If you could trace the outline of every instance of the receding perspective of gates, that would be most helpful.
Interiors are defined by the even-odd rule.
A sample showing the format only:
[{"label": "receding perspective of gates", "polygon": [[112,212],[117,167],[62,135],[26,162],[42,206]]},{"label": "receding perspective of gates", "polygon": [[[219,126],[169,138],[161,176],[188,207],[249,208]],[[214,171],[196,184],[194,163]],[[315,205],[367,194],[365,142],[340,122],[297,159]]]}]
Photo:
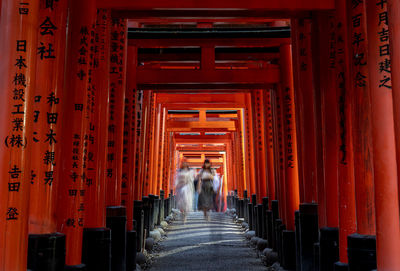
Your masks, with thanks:
[{"label": "receding perspective of gates", "polygon": [[[207,253],[207,248],[229,242],[239,245],[243,234],[231,220],[232,216],[265,242],[265,246],[277,255],[276,260],[283,269],[305,271],[358,270],[400,271],[400,202],[399,198],[400,154],[400,0],[150,0],[0,0],[0,271],[56,271],[60,270],[131,271],[136,269],[136,255],[143,256],[147,238],[162,224],[167,233],[164,249],[155,261],[154,270],[226,270],[212,262],[220,256],[220,265],[229,264],[229,258],[244,270],[270,270],[245,255],[252,252],[250,248],[241,248],[238,258],[226,250],[202,266],[202,257],[194,257],[182,266],[174,259],[192,249]],[[178,180],[184,169],[190,178],[190,208],[186,209],[179,204],[183,193]],[[213,206],[200,208],[204,213],[190,211],[207,200],[212,201]],[[177,249],[176,239],[181,239],[185,247]],[[174,260],[173,268],[160,264]],[[202,175],[207,169],[211,177]],[[177,214],[181,208],[182,222]]]}]

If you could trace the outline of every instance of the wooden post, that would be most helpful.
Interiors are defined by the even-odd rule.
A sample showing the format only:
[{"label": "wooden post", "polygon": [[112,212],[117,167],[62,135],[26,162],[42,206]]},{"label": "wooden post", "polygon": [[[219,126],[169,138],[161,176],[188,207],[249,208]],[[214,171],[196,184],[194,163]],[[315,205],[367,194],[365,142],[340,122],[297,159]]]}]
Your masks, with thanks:
[{"label": "wooden post", "polygon": [[286,211],[286,228],[289,230],[294,230],[294,215],[296,210],[298,210],[300,201],[299,188],[297,155],[296,124],[296,120],[294,98],[294,88],[293,79],[292,60],[291,45],[285,44],[280,46],[281,58],[282,94],[284,107],[285,131],[284,136],[286,158],[285,169]]},{"label": "wooden post", "polygon": [[368,57],[369,79],[371,95],[372,109],[372,128],[374,159],[375,206],[376,214],[377,261],[378,270],[396,270],[400,269],[400,257],[396,254],[396,250],[400,245],[400,233],[398,191],[398,172],[395,148],[395,131],[392,87],[391,82],[392,74],[385,63],[390,62],[390,50],[387,6],[386,1],[366,1],[367,21]]},{"label": "wooden post", "polygon": [[29,152],[34,142],[32,135],[32,127],[34,116],[32,111],[35,81],[37,46],[37,28],[39,4],[38,0],[21,1],[3,0],[0,3],[1,7],[0,26],[0,48],[2,56],[0,64],[0,92],[2,98],[0,104],[0,132],[1,140],[0,153],[1,157],[0,170],[1,174],[0,197],[0,211],[2,215],[0,219],[0,270],[26,270],[27,260],[29,205],[30,183],[32,177],[31,173]]},{"label": "wooden post", "polygon": [[123,137],[123,125],[124,107],[126,84],[126,61],[127,39],[127,21],[123,19],[112,19],[111,25],[110,62],[110,88],[109,111],[108,143],[107,166],[107,187],[106,202],[107,206],[119,206],[121,202],[122,176]]},{"label": "wooden post", "polygon": [[68,70],[66,76],[65,89],[69,91],[62,102],[61,100],[63,113],[62,126],[62,130],[58,137],[54,132],[50,130],[47,135],[49,141],[59,140],[62,147],[62,159],[59,174],[60,183],[59,194],[59,202],[63,203],[58,205],[57,211],[58,217],[58,230],[66,234],[66,265],[72,266],[76,269],[85,268],[81,265],[82,245],[82,234],[84,225],[85,213],[85,200],[88,158],[87,154],[88,150],[90,106],[88,103],[88,94],[89,80],[91,80],[90,65],[90,52],[92,27],[94,26],[96,13],[94,1],[85,1],[84,3],[75,0],[69,2],[69,26],[67,54],[68,54],[67,63]]}]

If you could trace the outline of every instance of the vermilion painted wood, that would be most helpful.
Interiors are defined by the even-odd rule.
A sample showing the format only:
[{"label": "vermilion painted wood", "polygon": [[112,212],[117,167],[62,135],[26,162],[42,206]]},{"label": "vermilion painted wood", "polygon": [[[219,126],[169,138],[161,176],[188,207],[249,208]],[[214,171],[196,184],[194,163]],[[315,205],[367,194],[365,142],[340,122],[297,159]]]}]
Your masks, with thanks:
[{"label": "vermilion painted wood", "polygon": [[[30,187],[29,222],[29,234],[40,234],[53,233],[57,231],[56,209],[57,203],[57,191],[59,182],[58,173],[58,168],[61,164],[61,147],[58,142],[50,143],[45,141],[46,135],[51,130],[58,135],[62,134],[60,129],[62,116],[61,104],[49,103],[49,97],[55,96],[54,98],[62,101],[67,93],[64,89],[65,44],[67,13],[67,1],[59,1],[58,3],[54,3],[52,8],[47,6],[42,1],[39,6],[39,16],[36,28],[38,32],[38,37],[37,48],[52,46],[53,52],[50,54],[55,58],[52,58],[46,53],[42,55],[38,55],[36,65],[36,78],[37,86],[35,87],[33,101],[33,110],[38,116],[33,123],[33,135],[36,141],[31,145],[31,154],[34,159],[31,160],[31,170],[36,176],[35,180],[31,182]],[[50,22],[56,27],[49,30],[54,34],[46,34],[41,26],[45,22]]]},{"label": "vermilion painted wood", "polygon": [[206,0],[201,2],[193,0],[185,1],[181,0],[167,1],[157,0],[149,2],[141,2],[122,0],[116,0],[111,2],[106,0],[97,0],[97,6],[101,8],[129,10],[129,9],[133,10],[162,9],[223,9],[249,9],[272,10],[303,10],[326,9],[334,9],[334,1],[330,0],[322,2],[315,0],[304,0],[300,1],[290,0],[284,0],[277,2],[273,1],[271,2],[267,2],[260,0],[252,0],[244,2],[242,1],[233,1],[224,0],[216,1]]},{"label": "vermilion painted wood", "polygon": [[284,116],[285,126],[284,124],[285,133],[284,131],[285,139],[284,141],[285,145],[286,163],[284,164],[286,172],[285,176],[286,208],[286,221],[285,225],[288,230],[294,230],[295,225],[294,222],[294,215],[296,210],[298,210],[300,201],[298,173],[296,131],[296,121],[294,93],[293,70],[292,62],[291,45],[286,44],[281,46],[281,53],[282,89]]},{"label": "vermilion painted wood", "polygon": [[142,196],[146,196],[150,193],[149,186],[146,179],[148,150],[149,133],[150,121],[149,122],[150,114],[150,100],[152,91],[151,90],[147,91],[144,91],[143,96],[143,109],[142,113],[143,117],[142,124],[142,135],[140,152],[140,158],[142,162],[140,165],[139,176],[140,174],[140,180],[142,184]]},{"label": "vermilion painted wood", "polygon": [[[138,189],[135,177],[135,171],[136,153],[135,144],[136,124],[136,103],[138,94],[135,77],[131,76],[127,76],[126,86],[125,107],[124,137],[123,166],[123,171],[122,175],[124,184],[122,186],[122,190],[121,199],[124,206],[126,206],[127,218],[127,231],[133,230],[133,203],[135,199],[135,189]],[[135,73],[136,66],[137,52],[136,48],[131,46],[127,50],[127,74]]]},{"label": "vermilion painted wood", "polygon": [[[236,131],[239,137],[240,143],[241,158],[239,162],[239,166],[241,171],[240,177],[242,178],[243,187],[244,191],[248,189],[248,184],[250,176],[248,160],[248,156],[246,148],[245,127],[243,119],[243,109],[240,109],[242,110],[236,112],[240,112],[240,114],[235,114],[238,116],[233,118],[236,119],[237,131]],[[231,175],[229,173],[225,173],[225,177],[228,182],[230,180],[228,179]]]},{"label": "vermilion painted wood", "polygon": [[210,46],[223,46],[246,47],[276,47],[283,43],[290,43],[290,38],[237,38],[195,39],[174,39],[129,39],[128,44],[136,46],[139,48],[165,48],[177,46],[182,47],[197,46],[195,47]]},{"label": "vermilion painted wood", "polygon": [[88,168],[87,177],[90,181],[87,186],[86,193],[86,209],[85,228],[100,228],[106,226],[106,204],[105,200],[106,194],[106,174],[108,135],[108,111],[109,89],[109,64],[110,42],[110,13],[106,10],[98,10],[97,15],[95,32],[98,36],[98,40],[95,40],[95,45],[98,49],[98,53],[94,53],[94,57],[99,65],[92,67],[93,78],[91,82],[92,88],[95,92],[94,97],[94,106],[92,106],[90,121],[93,135],[93,141],[89,141],[89,153],[92,159],[88,159]]},{"label": "vermilion painted wood", "polygon": [[250,174],[249,183],[247,191],[249,196],[256,193],[256,166],[254,152],[254,145],[253,124],[251,120],[253,119],[253,116],[251,108],[251,94],[247,93],[245,97],[246,97],[245,118],[246,123],[248,128],[246,132],[247,132],[248,147],[247,151],[250,156],[250,161],[249,159],[250,167]]},{"label": "vermilion painted wood", "polygon": [[322,133],[323,158],[324,170],[324,189],[323,194],[326,204],[326,226],[331,227],[338,227],[339,223],[339,219],[338,214],[339,210],[338,203],[338,151],[339,151],[337,134],[339,122],[338,121],[338,108],[336,100],[337,92],[335,85],[329,83],[336,80],[336,61],[331,56],[336,53],[336,22],[333,14],[326,14],[325,16],[321,16],[319,32],[320,34],[320,53],[319,57],[320,63],[319,67],[320,71],[319,73],[321,94]]},{"label": "vermilion painted wood", "polygon": [[122,19],[117,20],[113,19],[111,24],[110,69],[110,94],[109,117],[109,122],[107,170],[107,187],[106,202],[107,206],[119,206],[121,203],[122,169],[123,143],[123,128],[124,104],[126,88],[127,34],[127,24],[126,20]]},{"label": "vermilion painted wood", "polygon": [[165,108],[162,108],[161,112],[161,116],[160,120],[161,124],[160,138],[159,157],[160,160],[158,164],[157,174],[158,182],[158,192],[163,189],[163,183],[164,177],[163,172],[165,160],[165,158],[166,152],[165,154],[166,146],[166,122],[167,112]]},{"label": "vermilion painted wood", "polygon": [[351,53],[353,59],[357,59],[357,62],[352,60],[352,80],[354,92],[352,104],[353,104],[353,133],[355,181],[356,197],[357,233],[367,235],[375,235],[375,214],[373,156],[371,124],[371,99],[368,78],[369,78],[368,65],[358,65],[367,63],[368,42],[366,30],[367,26],[366,24],[367,20],[365,7],[365,3],[360,3],[356,7],[348,5],[349,18],[356,18],[360,19],[360,23],[356,20],[349,19],[349,28],[352,38],[359,34],[364,40],[353,42]]},{"label": "vermilion painted wood", "polygon": [[[37,46],[37,28],[39,1],[33,0],[27,1],[29,5],[29,11],[17,1],[7,0],[1,0],[0,31],[0,48],[1,52],[0,71],[0,134],[2,141],[0,148],[0,170],[1,174],[0,183],[0,208],[2,216],[0,222],[0,270],[26,270],[27,260],[26,254],[28,242],[29,194],[31,176],[30,165],[31,159],[29,155],[30,148],[34,143],[32,136],[33,114],[32,110],[35,81]],[[21,65],[15,65],[22,58]]]},{"label": "vermilion painted wood", "polygon": [[377,264],[378,270],[395,270],[400,269],[400,260],[394,249],[400,246],[400,232],[398,194],[398,167],[396,159],[395,137],[395,133],[392,89],[385,87],[392,82],[385,81],[389,78],[397,75],[386,71],[379,72],[382,62],[391,58],[386,50],[389,41],[377,34],[384,29],[388,30],[388,25],[386,19],[381,14],[387,12],[387,4],[378,5],[373,1],[366,1],[368,46],[368,62],[372,109],[372,128],[374,159],[374,174],[376,218],[377,258]]},{"label": "vermilion painted wood", "polygon": [[[395,0],[388,0],[388,6],[389,28],[390,44],[391,62],[391,66],[392,76],[392,80],[393,100],[395,105],[400,105],[400,80],[398,75],[400,72],[400,50],[397,48],[400,48],[400,30],[398,21],[400,17],[400,3]],[[394,114],[396,137],[396,148],[397,160],[400,161],[400,110],[399,106],[394,106]],[[398,167],[398,176],[400,176],[400,167]]]},{"label": "vermilion painted wood", "polygon": [[265,92],[264,101],[266,109],[265,116],[266,116],[265,123],[266,142],[267,148],[267,162],[268,184],[267,191],[268,191],[267,195],[271,204],[271,200],[275,200],[276,198],[275,176],[275,172],[274,159],[276,158],[274,154],[274,144],[275,144],[273,136],[273,130],[272,101],[271,92],[274,90],[270,89]]},{"label": "vermilion painted wood", "polygon": [[262,198],[267,196],[267,176],[266,148],[265,119],[264,92],[266,90],[255,90],[253,93],[254,97],[253,108],[255,109],[254,113],[255,137],[255,142],[256,144],[255,151],[257,159],[257,172],[258,174],[257,179],[258,189],[257,194],[258,202],[262,204]]},{"label": "vermilion painted wood", "polygon": [[[326,201],[325,191],[324,168],[323,129],[323,115],[321,85],[321,76],[319,75],[321,72],[323,60],[319,57],[315,57],[312,59],[313,63],[313,67],[315,94],[316,126],[316,153],[317,157],[316,162],[317,167],[316,171],[318,176],[317,180],[318,210],[318,223],[319,227],[325,227],[327,224]],[[329,43],[329,38],[327,29],[329,29],[329,23],[326,19],[329,12],[325,12],[315,16],[312,21],[312,49],[313,55],[322,55],[321,51],[326,50],[321,47],[322,43],[325,47],[328,41]],[[326,62],[324,65],[328,65]]]},{"label": "vermilion painted wood", "polygon": [[298,129],[299,155],[300,164],[299,172],[300,184],[303,184],[303,201],[309,203],[318,202],[317,183],[318,176],[317,167],[316,121],[316,106],[314,82],[313,67],[312,60],[313,56],[311,36],[312,21],[308,19],[297,19],[292,21],[294,30],[293,36],[296,42],[293,48],[295,57],[297,58],[295,68],[296,79],[295,82],[296,110],[298,123],[297,128],[302,127]]},{"label": "vermilion painted wood", "polygon": [[60,185],[58,195],[60,204],[57,207],[58,231],[66,234],[66,265],[77,265],[81,264],[82,247],[82,234],[84,225],[85,213],[85,203],[87,164],[87,147],[89,143],[89,127],[90,105],[88,107],[88,98],[90,59],[90,42],[91,38],[90,34],[95,21],[96,14],[94,1],[88,1],[82,2],[75,0],[69,2],[69,11],[67,57],[66,67],[68,67],[66,75],[65,87],[68,93],[62,102],[61,100],[63,113],[61,136],[56,137],[56,140],[60,140],[62,147],[62,159],[60,169]]},{"label": "vermilion painted wood", "polygon": [[212,72],[200,70],[168,70],[146,69],[137,69],[137,81],[138,85],[174,84],[183,83],[220,83],[243,84],[249,84],[253,83],[266,85],[276,83],[278,83],[280,79],[280,71],[274,64],[265,69],[253,70],[213,70]]},{"label": "vermilion painted wood", "polygon": [[348,33],[347,1],[341,0],[337,0],[336,3],[337,10],[336,15],[336,71],[335,82],[337,98],[336,100],[338,108],[338,130],[336,134],[338,138],[339,156],[338,167],[339,189],[339,247],[340,261],[344,263],[348,262],[347,251],[347,236],[356,232],[355,188],[354,181],[354,169],[352,129],[352,95],[353,87],[350,83],[350,73],[349,69],[351,60],[349,52],[350,48],[350,42]]},{"label": "vermilion painted wood", "polygon": [[279,204],[279,215],[282,220],[286,225],[286,197],[285,188],[286,168],[285,137],[284,133],[285,129],[284,110],[283,97],[282,89],[281,85],[277,85],[276,92],[275,90],[276,96],[276,104],[277,112],[276,116],[277,124],[277,135],[279,147],[278,150],[279,155],[278,156],[279,160],[276,160],[277,166],[279,170],[279,178],[276,183],[277,188],[277,192]]}]

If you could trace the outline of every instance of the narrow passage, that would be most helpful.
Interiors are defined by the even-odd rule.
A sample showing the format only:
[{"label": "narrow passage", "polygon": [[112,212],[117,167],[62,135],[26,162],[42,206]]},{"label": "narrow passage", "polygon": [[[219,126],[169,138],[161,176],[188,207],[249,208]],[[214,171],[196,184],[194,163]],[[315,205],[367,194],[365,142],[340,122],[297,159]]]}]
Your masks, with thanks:
[{"label": "narrow passage", "polygon": [[265,270],[266,268],[256,256],[255,252],[247,246],[244,235],[240,229],[240,227],[233,223],[231,218],[222,213],[212,213],[211,218],[209,222],[204,219],[202,213],[198,212],[193,212],[188,217],[186,224],[184,226],[181,220],[177,220],[171,223],[167,232],[168,236],[166,240],[162,242],[162,249],[150,270],[153,271],[206,270],[244,270]]}]

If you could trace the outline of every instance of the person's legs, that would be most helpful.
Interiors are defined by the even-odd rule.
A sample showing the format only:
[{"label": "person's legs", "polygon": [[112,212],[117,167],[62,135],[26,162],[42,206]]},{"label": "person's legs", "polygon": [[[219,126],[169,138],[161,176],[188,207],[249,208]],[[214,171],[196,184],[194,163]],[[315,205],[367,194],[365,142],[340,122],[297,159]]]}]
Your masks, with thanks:
[{"label": "person's legs", "polygon": [[194,211],[198,211],[198,202],[199,194],[196,192],[195,191],[194,198],[194,209],[193,207]]}]

